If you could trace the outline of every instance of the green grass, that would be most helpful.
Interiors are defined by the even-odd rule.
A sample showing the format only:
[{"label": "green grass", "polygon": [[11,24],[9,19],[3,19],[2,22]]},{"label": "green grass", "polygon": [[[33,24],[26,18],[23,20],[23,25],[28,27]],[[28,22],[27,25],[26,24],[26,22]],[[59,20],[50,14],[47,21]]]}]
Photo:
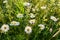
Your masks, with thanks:
[{"label": "green grass", "polygon": [[[58,30],[60,27],[60,22],[59,24],[60,20],[60,3],[59,4],[60,0],[42,0],[44,1],[40,0],[29,0],[31,1],[27,0],[8,0],[8,3],[3,3],[4,0],[0,0],[0,27],[4,24],[8,24],[9,26],[10,29],[9,30],[5,35],[5,33],[1,33],[1,30],[0,33],[0,40],[60,40],[60,34],[59,34],[54,37],[52,37]],[[30,24],[29,21],[31,18],[29,16],[30,13],[32,13],[36,15],[36,17],[32,19],[36,19],[36,23],[34,24]],[[32,28],[32,33],[30,35],[26,34],[24,30],[27,25],[31,26]],[[9,25],[11,22],[12,21],[16,21],[20,22],[20,25],[18,26],[11,26]],[[49,18],[51,17],[49,16],[56,16],[54,17],[59,18],[59,20],[56,22],[55,22]],[[45,25],[45,29],[44,30],[40,30],[38,26],[40,24],[44,24]],[[21,19],[16,17],[16,16],[19,12],[20,13],[24,15],[23,19],[22,17]],[[22,4],[25,2],[29,2],[32,4],[28,7],[26,7]],[[45,6],[46,4],[47,8],[45,9],[41,9],[41,6]],[[51,27],[53,30],[51,33],[49,30]],[[32,9],[33,7],[35,10],[34,12]]]}]

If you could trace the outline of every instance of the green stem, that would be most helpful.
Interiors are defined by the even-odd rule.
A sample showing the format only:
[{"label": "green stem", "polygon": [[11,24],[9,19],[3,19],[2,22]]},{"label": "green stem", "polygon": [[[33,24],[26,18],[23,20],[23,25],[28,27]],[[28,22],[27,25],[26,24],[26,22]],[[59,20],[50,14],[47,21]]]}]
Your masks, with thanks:
[{"label": "green stem", "polygon": [[29,40],[29,35],[27,33],[27,37],[26,40]]}]

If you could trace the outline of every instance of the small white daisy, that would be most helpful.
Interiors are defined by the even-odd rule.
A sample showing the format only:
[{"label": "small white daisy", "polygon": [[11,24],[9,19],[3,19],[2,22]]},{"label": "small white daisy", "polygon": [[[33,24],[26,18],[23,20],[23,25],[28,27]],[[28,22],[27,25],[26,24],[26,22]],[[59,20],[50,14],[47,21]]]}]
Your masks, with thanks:
[{"label": "small white daisy", "polygon": [[59,18],[57,18],[53,16],[51,16],[50,19],[54,21],[58,21]]},{"label": "small white daisy", "polygon": [[19,14],[21,13],[17,14],[17,18],[23,18],[23,14]]},{"label": "small white daisy", "polygon": [[46,6],[41,6],[41,9],[46,9]]},{"label": "small white daisy", "polygon": [[52,32],[52,28],[51,27],[49,31]]},{"label": "small white daisy", "polygon": [[9,24],[12,26],[16,26],[20,25],[20,23],[15,21],[13,21]]},{"label": "small white daisy", "polygon": [[1,29],[3,32],[7,32],[9,29],[9,25],[5,24],[3,24],[1,28]]},{"label": "small white daisy", "polygon": [[45,26],[42,24],[37,25],[39,26],[41,30],[45,29]]},{"label": "small white daisy", "polygon": [[25,6],[30,6],[30,3],[26,2],[22,4]]},{"label": "small white daisy", "polygon": [[32,13],[30,13],[30,18],[35,18],[35,15]]},{"label": "small white daisy", "polygon": [[35,24],[35,19],[32,19],[30,20],[29,21],[30,24]]},{"label": "small white daisy", "polygon": [[32,28],[30,26],[26,26],[25,28],[25,32],[28,34],[30,34],[32,32]]},{"label": "small white daisy", "polygon": [[9,1],[5,0],[3,2],[3,3],[7,3]]}]

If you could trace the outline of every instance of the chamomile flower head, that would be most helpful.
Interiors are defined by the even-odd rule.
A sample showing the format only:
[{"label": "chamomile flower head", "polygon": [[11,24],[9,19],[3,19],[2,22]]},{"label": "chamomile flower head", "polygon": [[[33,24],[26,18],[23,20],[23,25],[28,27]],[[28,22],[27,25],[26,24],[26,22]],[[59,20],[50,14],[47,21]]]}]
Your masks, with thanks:
[{"label": "chamomile flower head", "polygon": [[35,24],[36,19],[35,21],[35,19],[32,19],[30,20],[29,21],[30,24]]},{"label": "chamomile flower head", "polygon": [[19,14],[21,13],[17,14],[17,18],[23,18],[23,14]]},{"label": "chamomile flower head", "polygon": [[28,34],[30,34],[32,32],[32,28],[30,26],[26,26],[25,28],[25,32]]},{"label": "chamomile flower head", "polygon": [[56,20],[57,22],[59,18],[53,17],[55,16],[50,16],[50,19],[56,22]]},{"label": "chamomile flower head", "polygon": [[24,2],[23,5],[26,6],[30,6],[30,3],[26,2]]},{"label": "chamomile flower head", "polygon": [[45,26],[42,24],[37,25],[39,26],[41,30],[45,29]]},{"label": "chamomile flower head", "polygon": [[9,1],[5,0],[3,2],[3,3],[7,3]]},{"label": "chamomile flower head", "polygon": [[41,6],[41,9],[46,9],[48,7],[46,6]]},{"label": "chamomile flower head", "polygon": [[1,29],[3,32],[7,32],[9,29],[9,25],[5,24],[3,24],[1,28]]},{"label": "chamomile flower head", "polygon": [[16,26],[20,25],[20,23],[16,21],[13,21],[9,24],[12,26]]},{"label": "chamomile flower head", "polygon": [[30,13],[30,18],[35,18],[35,15],[32,13]]}]

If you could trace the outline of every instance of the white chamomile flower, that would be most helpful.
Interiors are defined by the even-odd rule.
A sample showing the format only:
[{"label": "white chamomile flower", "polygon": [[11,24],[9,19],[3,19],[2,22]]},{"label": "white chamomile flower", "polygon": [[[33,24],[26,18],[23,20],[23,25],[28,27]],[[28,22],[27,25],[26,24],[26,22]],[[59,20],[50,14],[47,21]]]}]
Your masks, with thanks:
[{"label": "white chamomile flower", "polygon": [[29,20],[30,25],[31,24],[34,24],[35,23],[35,19],[33,19]]},{"label": "white chamomile flower", "polygon": [[25,28],[25,32],[28,34],[30,34],[32,32],[32,28],[30,26],[26,26]]},{"label": "white chamomile flower", "polygon": [[30,6],[30,3],[26,2],[22,5],[26,6]]},{"label": "white chamomile flower", "polygon": [[21,13],[17,14],[17,18],[23,18],[23,14],[19,14]]},{"label": "white chamomile flower", "polygon": [[56,20],[57,22],[59,18],[57,18],[53,16],[51,16],[50,19],[56,22]]},{"label": "white chamomile flower", "polygon": [[12,26],[16,26],[20,25],[20,23],[16,21],[13,21],[9,24]]},{"label": "white chamomile flower", "polygon": [[49,31],[52,32],[52,28],[51,27]]},{"label": "white chamomile flower", "polygon": [[9,1],[5,0],[3,2],[3,3],[7,3]]},{"label": "white chamomile flower", "polygon": [[41,9],[46,9],[46,6],[41,6]]},{"label": "white chamomile flower", "polygon": [[45,29],[45,26],[42,24],[37,25],[39,26],[41,30]]},{"label": "white chamomile flower", "polygon": [[35,15],[32,13],[30,13],[30,18],[35,18]]},{"label": "white chamomile flower", "polygon": [[9,29],[9,25],[5,24],[3,24],[1,28],[1,29],[3,32],[7,32]]}]

